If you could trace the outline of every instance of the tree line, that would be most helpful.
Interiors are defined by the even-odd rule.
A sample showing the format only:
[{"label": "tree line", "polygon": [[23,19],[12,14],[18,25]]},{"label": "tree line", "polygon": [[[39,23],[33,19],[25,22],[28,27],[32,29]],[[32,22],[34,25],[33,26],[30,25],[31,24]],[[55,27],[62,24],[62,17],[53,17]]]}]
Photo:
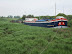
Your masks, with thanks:
[{"label": "tree line", "polygon": [[[24,18],[32,18],[45,19],[51,19],[56,17],[54,16],[40,16],[28,15],[23,15],[22,17],[20,16],[14,16],[10,15],[6,17],[2,16],[0,16],[0,18],[20,18],[24,20],[26,19]],[[55,16],[62,16],[68,19],[69,20],[71,20],[72,19],[72,15],[67,15],[63,13],[60,13]]]},{"label": "tree line", "polygon": [[7,17],[3,16],[0,16],[0,18],[22,18],[20,16],[16,16],[8,15]]}]

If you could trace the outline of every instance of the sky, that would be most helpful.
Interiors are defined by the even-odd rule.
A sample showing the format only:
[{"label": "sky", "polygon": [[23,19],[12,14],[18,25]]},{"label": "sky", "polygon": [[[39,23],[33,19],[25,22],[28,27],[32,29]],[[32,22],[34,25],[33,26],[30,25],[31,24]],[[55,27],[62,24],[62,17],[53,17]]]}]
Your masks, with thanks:
[{"label": "sky", "polygon": [[6,16],[11,15],[15,16],[20,15],[18,16],[33,14],[31,15],[38,16],[42,16],[43,15],[44,16],[49,15],[50,16],[54,16],[55,14],[55,2],[56,4],[56,14],[61,13],[65,13],[67,15],[72,15],[72,0],[0,0],[0,16]]}]

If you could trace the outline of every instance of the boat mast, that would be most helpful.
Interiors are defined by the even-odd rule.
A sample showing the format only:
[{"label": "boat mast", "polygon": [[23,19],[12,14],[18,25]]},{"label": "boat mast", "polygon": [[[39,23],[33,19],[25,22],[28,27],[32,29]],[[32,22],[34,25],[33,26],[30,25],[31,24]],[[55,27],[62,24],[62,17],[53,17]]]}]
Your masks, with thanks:
[{"label": "boat mast", "polygon": [[56,17],[56,2],[55,4],[55,19]]},{"label": "boat mast", "polygon": [[64,6],[63,8],[63,14],[64,12]]}]

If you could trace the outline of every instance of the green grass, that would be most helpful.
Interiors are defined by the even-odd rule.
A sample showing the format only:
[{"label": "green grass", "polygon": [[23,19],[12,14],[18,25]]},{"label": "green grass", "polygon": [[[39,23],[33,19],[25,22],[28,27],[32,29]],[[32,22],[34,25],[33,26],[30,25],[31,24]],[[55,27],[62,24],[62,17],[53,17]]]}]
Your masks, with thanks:
[{"label": "green grass", "polygon": [[46,28],[40,27],[30,26],[18,23],[12,23],[9,21],[13,19],[0,19],[0,54],[72,54],[72,28],[71,27],[63,29],[58,29],[50,28]]}]

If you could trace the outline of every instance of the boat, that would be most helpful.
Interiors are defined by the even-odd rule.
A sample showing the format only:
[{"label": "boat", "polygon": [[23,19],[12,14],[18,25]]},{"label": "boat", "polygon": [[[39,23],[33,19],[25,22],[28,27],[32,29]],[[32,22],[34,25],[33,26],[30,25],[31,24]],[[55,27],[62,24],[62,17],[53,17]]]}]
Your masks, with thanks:
[{"label": "boat", "polygon": [[53,19],[49,20],[49,19],[44,20],[46,19],[42,20],[38,20],[34,21],[35,19],[32,21],[24,21],[24,24],[32,26],[34,26],[44,27],[51,28],[67,28],[67,22],[68,20],[62,16],[57,16],[56,18],[52,20]]}]

